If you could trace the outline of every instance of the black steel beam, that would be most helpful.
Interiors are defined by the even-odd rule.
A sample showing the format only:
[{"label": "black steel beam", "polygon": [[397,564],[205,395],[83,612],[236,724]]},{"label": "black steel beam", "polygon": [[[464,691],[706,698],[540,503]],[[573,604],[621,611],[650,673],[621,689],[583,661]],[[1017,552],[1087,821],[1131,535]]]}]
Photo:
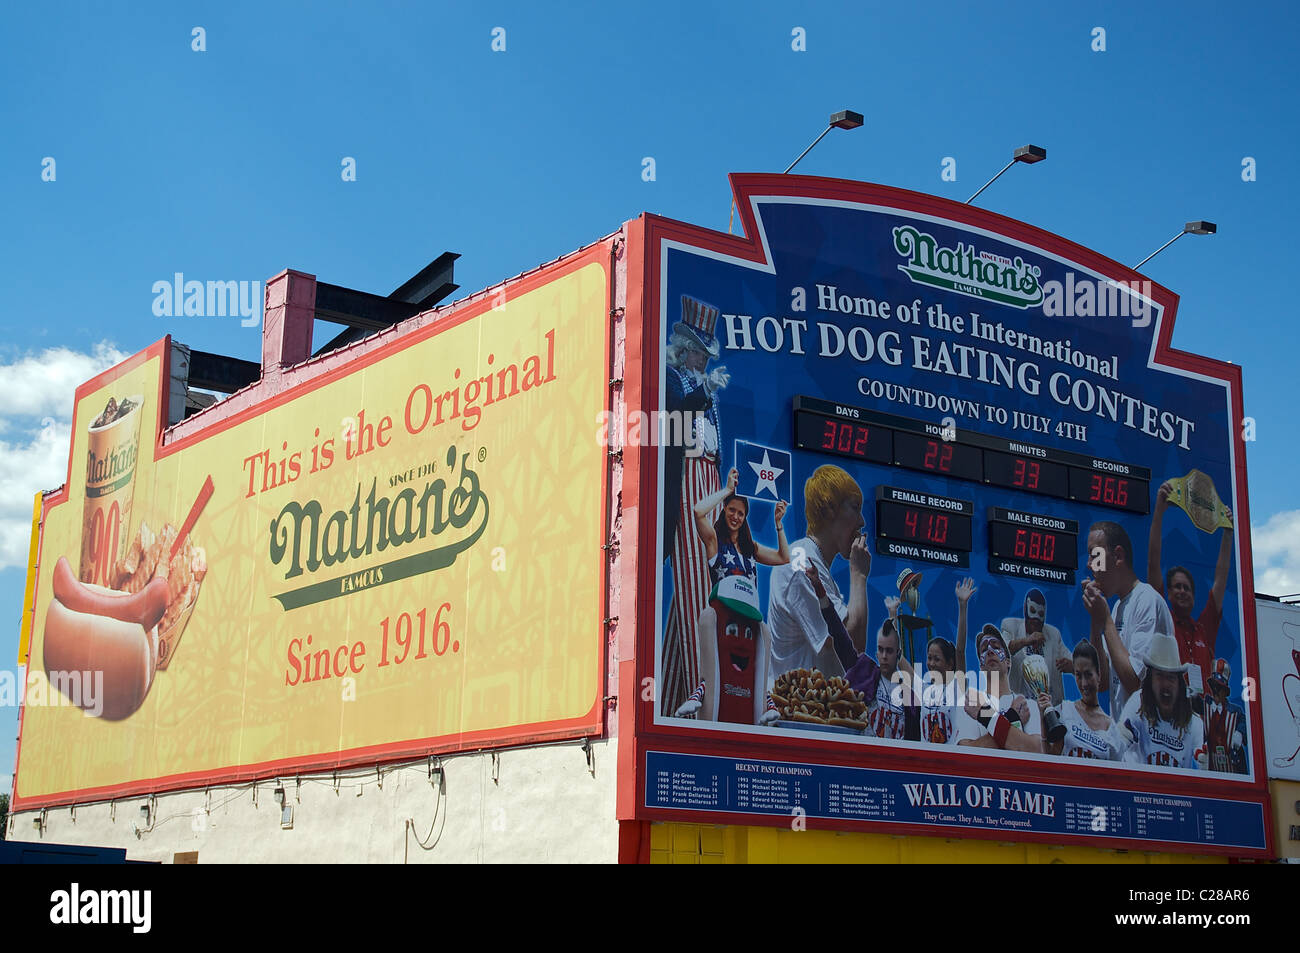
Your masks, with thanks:
[{"label": "black steel beam", "polygon": [[388,297],[417,305],[423,310],[427,310],[459,287],[453,281],[454,262],[461,256],[457,253],[445,252],[392,292]]},{"label": "black steel beam", "polygon": [[187,385],[191,387],[230,394],[258,380],[261,372],[260,364],[255,362],[192,349],[190,353],[190,361]]},{"label": "black steel beam", "polygon": [[459,288],[453,280],[454,263],[461,256],[457,253],[445,252],[386,297],[375,295],[321,282],[317,282],[315,318],[346,325],[346,329],[314,351],[313,357],[335,350],[431,308]]},{"label": "black steel beam", "polygon": [[315,318],[321,319],[372,332],[379,331],[420,312],[419,306],[407,302],[318,281],[316,285]]}]

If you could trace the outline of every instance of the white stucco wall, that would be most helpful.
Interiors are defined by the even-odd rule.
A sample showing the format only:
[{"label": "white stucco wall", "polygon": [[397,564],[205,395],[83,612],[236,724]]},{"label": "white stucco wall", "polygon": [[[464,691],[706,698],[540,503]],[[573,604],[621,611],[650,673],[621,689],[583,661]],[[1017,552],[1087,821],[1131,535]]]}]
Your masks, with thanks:
[{"label": "white stucco wall", "polygon": [[[615,739],[592,741],[593,777],[580,742],[499,750],[495,783],[492,753],[479,752],[441,758],[444,779],[439,789],[430,784],[426,763],[383,769],[382,788],[375,770],[340,773],[338,793],[330,776],[313,775],[298,785],[292,776],[258,782],[255,805],[252,783],[157,795],[152,830],[135,835],[146,796],[46,810],[43,836],[32,825],[40,811],[10,815],[8,840],[125,847],[128,859],[171,862],[176,852],[198,851],[198,863],[360,862],[369,863],[616,862],[619,825],[615,819]],[[273,790],[282,785],[294,810],[293,829],[282,829]]]}]

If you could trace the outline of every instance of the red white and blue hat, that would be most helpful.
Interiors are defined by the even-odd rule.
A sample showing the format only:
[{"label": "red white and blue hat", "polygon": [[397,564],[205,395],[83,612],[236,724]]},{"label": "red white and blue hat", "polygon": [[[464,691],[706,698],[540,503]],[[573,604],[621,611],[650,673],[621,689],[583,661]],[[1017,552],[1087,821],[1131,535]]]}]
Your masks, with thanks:
[{"label": "red white and blue hat", "polygon": [[995,639],[1001,646],[1004,654],[1009,654],[1008,635],[997,626],[991,623],[987,623],[983,626],[977,641],[978,656],[983,657],[985,642]]},{"label": "red white and blue hat", "polygon": [[1229,689],[1231,682],[1231,669],[1229,663],[1224,659],[1221,658],[1216,660],[1207,680],[1211,683],[1216,683],[1224,689]]},{"label": "red white and blue hat", "polygon": [[717,601],[735,613],[762,623],[762,613],[759,607],[759,596],[755,585],[748,577],[737,575],[730,575],[722,578],[710,591],[709,601]]},{"label": "red white and blue hat", "polygon": [[683,294],[682,299],[682,319],[672,327],[673,333],[685,333],[713,358],[717,358],[721,352],[715,333],[716,322],[720,312],[717,308]]},{"label": "red white and blue hat", "polygon": [[915,572],[909,567],[900,571],[897,580],[897,587],[901,596],[909,588],[915,585],[918,587],[923,575],[919,572]]}]

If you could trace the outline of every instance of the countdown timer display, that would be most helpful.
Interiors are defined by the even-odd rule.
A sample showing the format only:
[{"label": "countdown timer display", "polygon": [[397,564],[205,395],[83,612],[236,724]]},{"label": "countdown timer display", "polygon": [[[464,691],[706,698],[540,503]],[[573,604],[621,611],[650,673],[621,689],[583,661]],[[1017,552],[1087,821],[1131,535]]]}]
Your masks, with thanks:
[{"label": "countdown timer display", "polygon": [[894,463],[906,468],[954,478],[976,481],[981,479],[983,472],[981,451],[973,446],[899,430],[894,437]]},{"label": "countdown timer display", "polygon": [[892,431],[887,428],[815,413],[804,413],[796,416],[796,445],[821,452],[863,461],[889,464],[893,457]]},{"label": "countdown timer display", "polygon": [[1139,513],[1149,512],[1150,468],[989,435],[951,426],[947,427],[850,404],[833,403],[801,394],[793,400],[796,448],[892,465],[935,475]]},{"label": "countdown timer display", "polygon": [[1069,476],[1071,471],[1066,465],[1039,458],[988,450],[984,451],[984,479],[991,484],[1055,497],[1070,498]]},{"label": "countdown timer display", "polygon": [[1070,498],[1093,504],[1129,510],[1145,514],[1148,510],[1149,485],[1147,481],[1122,476],[1072,469],[1070,473]]}]

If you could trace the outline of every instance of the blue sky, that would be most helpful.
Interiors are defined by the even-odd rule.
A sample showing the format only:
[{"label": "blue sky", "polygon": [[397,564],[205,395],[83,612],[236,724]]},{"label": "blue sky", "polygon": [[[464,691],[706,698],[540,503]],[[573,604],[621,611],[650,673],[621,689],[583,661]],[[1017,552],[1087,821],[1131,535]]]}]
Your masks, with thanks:
[{"label": "blue sky", "polygon": [[[1183,238],[1143,270],[1182,297],[1173,344],[1244,366],[1246,411],[1257,423],[1248,458],[1257,590],[1300,592],[1300,505],[1294,501],[1296,338],[1285,294],[1300,188],[1290,164],[1297,154],[1296,10],[1286,3],[904,4],[676,3],[544,7],[540,4],[229,3],[8,5],[0,15],[0,279],[0,602],[11,623],[0,628],[0,671],[13,677],[32,493],[63,481],[73,388],[107,364],[169,333],[190,346],[257,360],[261,333],[234,318],[154,317],[152,284],[182,271],[189,279],[261,281],[289,266],[334,283],[385,294],[445,249],[462,253],[456,279],[468,293],[574,249],[646,210],[726,230],[730,171],[781,171],[824,127],[829,112],[850,107],[866,115],[863,129],[829,134],[797,171],[878,182],[964,200],[1028,141],[1048,148],[1047,162],[1013,169],[979,198],[980,205],[1042,227],[1132,265],[1196,218],[1217,222],[1219,235]],[[0,673],[0,790],[9,788],[17,708],[4,705]],[[356,159],[356,182],[341,180],[342,158]],[[941,180],[944,158],[956,159],[957,181]],[[193,28],[204,28],[206,51],[192,50]],[[44,158],[54,158],[55,181],[41,181]],[[1255,159],[1255,181],[1242,181],[1245,158]],[[505,51],[492,51],[495,27],[504,28]],[[803,28],[806,50],[791,49],[794,29]],[[655,180],[642,179],[644,158],[654,158]],[[1092,50],[1096,27],[1105,30],[1105,51]]]}]

